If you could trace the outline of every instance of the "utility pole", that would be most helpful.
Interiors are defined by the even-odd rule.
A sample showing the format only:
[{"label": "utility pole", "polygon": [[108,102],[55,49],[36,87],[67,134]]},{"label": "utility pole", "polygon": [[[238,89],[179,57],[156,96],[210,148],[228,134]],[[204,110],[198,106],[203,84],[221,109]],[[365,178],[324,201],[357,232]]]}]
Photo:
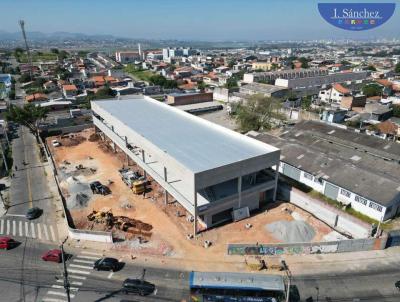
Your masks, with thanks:
[{"label": "utility pole", "polygon": [[290,294],[291,278],[289,271],[289,269],[285,261],[286,260],[281,260],[282,267],[283,267],[286,273],[288,280],[287,290],[286,297],[286,302],[289,302]]},{"label": "utility pole", "polygon": [[67,301],[70,302],[70,285],[68,279],[68,273],[66,267],[64,251],[64,247],[63,246],[67,240],[68,238],[68,236],[67,236],[60,246],[61,250],[62,261],[63,265],[63,271],[64,269],[63,275],[64,283],[64,287],[67,297]]},{"label": "utility pole", "polygon": [[27,53],[28,60],[29,66],[29,70],[30,78],[31,82],[33,78],[32,75],[32,62],[29,48],[26,35],[25,28],[25,24],[24,20],[20,20],[19,22],[21,29],[24,40]]}]

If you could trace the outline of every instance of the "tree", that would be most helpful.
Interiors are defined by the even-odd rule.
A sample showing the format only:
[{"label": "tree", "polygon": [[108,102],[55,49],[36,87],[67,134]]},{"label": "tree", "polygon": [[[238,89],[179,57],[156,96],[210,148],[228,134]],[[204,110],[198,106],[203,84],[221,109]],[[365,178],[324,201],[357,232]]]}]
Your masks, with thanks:
[{"label": "tree", "polygon": [[30,82],[32,79],[30,75],[28,74],[22,74],[19,79],[20,82],[23,83]]},{"label": "tree", "polygon": [[24,125],[36,136],[37,140],[39,136],[38,129],[38,122],[46,118],[48,112],[46,108],[32,104],[25,104],[22,108],[15,105],[10,105],[9,109],[6,113],[6,120],[11,121]]},{"label": "tree", "polygon": [[202,91],[204,91],[207,86],[202,80],[200,83],[199,81],[197,85],[198,89],[200,89]]},{"label": "tree", "polygon": [[309,60],[307,58],[303,57],[301,57],[302,58],[299,58],[300,63],[301,61],[301,68],[305,68],[305,69],[309,68],[309,63],[308,65]]},{"label": "tree", "polygon": [[225,88],[231,89],[234,88],[238,87],[238,82],[236,78],[237,77],[230,77],[229,79],[228,77],[226,84],[225,83]]},{"label": "tree", "polygon": [[301,105],[302,109],[307,110],[309,110],[311,108],[312,100],[311,102],[311,97],[309,96],[305,97],[303,97],[301,101]]},{"label": "tree", "polygon": [[377,84],[373,83],[371,84],[365,85],[362,89],[363,94],[367,96],[368,97],[376,96],[380,96],[382,93],[383,87]]},{"label": "tree", "polygon": [[376,69],[373,65],[369,65],[367,68],[367,70],[372,71],[376,71]]},{"label": "tree", "polygon": [[396,64],[395,67],[395,71],[396,73],[400,73],[400,62]]},{"label": "tree", "polygon": [[51,48],[51,52],[55,54],[58,54],[59,52],[60,51],[56,48]]},{"label": "tree", "polygon": [[95,95],[96,100],[97,99],[112,98],[115,96],[115,92],[107,85],[99,89],[98,90]]},{"label": "tree", "polygon": [[400,105],[393,105],[393,116],[398,117],[400,118]]},{"label": "tree", "polygon": [[285,119],[284,115],[280,112],[281,104],[279,100],[272,98],[260,94],[249,96],[249,98],[243,103],[239,103],[237,110],[236,119],[238,121],[240,128],[243,132],[247,132],[253,130],[257,131],[262,130],[268,130],[272,128],[279,123]]}]

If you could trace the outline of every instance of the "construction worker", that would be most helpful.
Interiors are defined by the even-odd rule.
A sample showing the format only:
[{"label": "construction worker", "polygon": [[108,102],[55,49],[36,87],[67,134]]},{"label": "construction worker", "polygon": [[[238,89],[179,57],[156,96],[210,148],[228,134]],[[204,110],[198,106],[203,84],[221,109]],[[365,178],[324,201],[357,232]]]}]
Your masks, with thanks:
[{"label": "construction worker", "polygon": [[16,165],[15,168],[16,172],[18,169],[18,167]]}]

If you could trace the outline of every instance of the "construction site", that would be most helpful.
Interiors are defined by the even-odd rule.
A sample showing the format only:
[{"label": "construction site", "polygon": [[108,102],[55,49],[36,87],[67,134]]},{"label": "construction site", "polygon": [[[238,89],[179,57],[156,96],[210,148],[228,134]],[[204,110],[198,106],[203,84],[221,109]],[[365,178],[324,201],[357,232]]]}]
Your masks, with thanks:
[{"label": "construction site", "polygon": [[[62,136],[46,138],[57,167],[61,188],[66,200],[67,207],[76,228],[86,230],[112,231],[114,240],[113,249],[124,250],[142,255],[163,256],[192,259],[203,257],[205,252],[214,259],[223,259],[228,244],[237,243],[288,243],[326,241],[345,238],[311,215],[291,204],[278,202],[267,204],[259,209],[252,211],[252,215],[239,221],[224,224],[208,229],[200,229],[197,236],[193,236],[193,216],[179,203],[171,195],[165,196],[165,190],[158,183],[133,161],[129,159],[123,151],[114,147],[111,140],[103,137],[93,129],[87,129],[81,132]],[[51,143],[55,140],[60,143],[56,146]]]}]

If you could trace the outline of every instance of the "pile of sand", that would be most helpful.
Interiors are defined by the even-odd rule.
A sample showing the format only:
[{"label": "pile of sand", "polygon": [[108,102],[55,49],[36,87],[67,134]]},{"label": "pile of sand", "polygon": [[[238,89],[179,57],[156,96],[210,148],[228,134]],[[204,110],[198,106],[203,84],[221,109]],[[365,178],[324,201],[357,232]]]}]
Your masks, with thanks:
[{"label": "pile of sand", "polygon": [[286,221],[282,220],[284,221],[279,221],[275,222],[265,225],[265,229],[273,235],[277,239],[285,243],[311,242],[316,234],[314,228],[304,221],[298,220],[290,221]]}]

